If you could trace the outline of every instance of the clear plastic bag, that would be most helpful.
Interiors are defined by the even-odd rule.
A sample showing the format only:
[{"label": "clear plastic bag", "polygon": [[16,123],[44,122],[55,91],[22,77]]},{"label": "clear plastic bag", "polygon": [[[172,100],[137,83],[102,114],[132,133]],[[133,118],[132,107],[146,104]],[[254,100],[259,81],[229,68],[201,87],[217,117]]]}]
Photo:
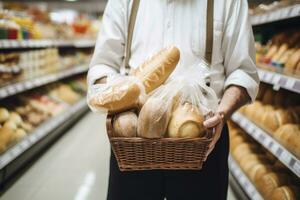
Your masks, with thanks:
[{"label": "clear plastic bag", "polygon": [[91,86],[88,91],[87,98],[88,104],[92,111],[101,113],[105,114],[110,113],[108,114],[113,114],[125,111],[133,108],[137,108],[144,102],[146,98],[145,89],[143,85],[140,80],[133,76],[126,76],[118,74],[111,76],[107,77],[107,82],[104,84],[95,84]]},{"label": "clear plastic bag", "polygon": [[[141,137],[151,138],[168,137],[201,137],[200,132],[204,132],[203,123],[205,116],[210,115],[216,111],[218,104],[218,98],[214,90],[207,85],[210,75],[210,69],[207,63],[201,60],[195,64],[186,68],[178,73],[172,74],[167,83],[161,86],[150,94],[150,96],[140,112],[138,123],[138,135]],[[193,132],[197,132],[198,130],[199,134],[193,134]]]}]

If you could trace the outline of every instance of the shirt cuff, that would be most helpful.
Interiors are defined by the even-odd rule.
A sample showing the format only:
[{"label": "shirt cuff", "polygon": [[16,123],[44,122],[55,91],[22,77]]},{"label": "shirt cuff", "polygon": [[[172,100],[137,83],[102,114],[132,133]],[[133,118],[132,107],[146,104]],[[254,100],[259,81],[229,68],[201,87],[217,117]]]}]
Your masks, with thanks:
[{"label": "shirt cuff", "polygon": [[254,101],[258,92],[258,89],[259,83],[254,80],[251,76],[244,71],[239,69],[231,73],[227,78],[224,85],[224,88],[226,88],[231,85],[235,85],[240,86],[246,89],[247,92],[250,97],[252,102]]},{"label": "shirt cuff", "polygon": [[92,67],[88,70],[87,81],[89,86],[93,85],[95,82],[97,80],[103,77],[115,74],[117,73],[116,70],[111,67],[104,65],[96,65]]}]

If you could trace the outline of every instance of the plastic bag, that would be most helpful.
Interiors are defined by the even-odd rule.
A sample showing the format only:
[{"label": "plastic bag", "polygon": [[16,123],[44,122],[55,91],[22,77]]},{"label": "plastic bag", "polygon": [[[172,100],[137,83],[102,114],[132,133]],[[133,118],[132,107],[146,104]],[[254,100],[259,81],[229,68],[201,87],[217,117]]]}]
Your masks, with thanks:
[{"label": "plastic bag", "polygon": [[88,104],[92,110],[92,111],[101,113],[106,114],[106,113],[113,114],[128,110],[134,108],[138,108],[143,101],[145,101],[146,96],[144,87],[142,83],[136,77],[132,76],[126,76],[117,74],[119,75],[114,75],[107,78],[107,82],[104,84],[98,84],[92,85],[89,89],[87,97]]},{"label": "plastic bag", "polygon": [[169,137],[183,137],[187,138],[200,137],[205,136],[202,134],[204,131],[203,122],[206,116],[210,115],[216,111],[218,104],[218,97],[213,89],[206,85],[210,75],[210,70],[207,64],[201,60],[195,64],[186,68],[179,73],[173,74],[167,83],[161,86],[150,94],[150,96],[143,107],[142,107],[138,121],[138,136],[149,138],[157,138],[166,136]]}]

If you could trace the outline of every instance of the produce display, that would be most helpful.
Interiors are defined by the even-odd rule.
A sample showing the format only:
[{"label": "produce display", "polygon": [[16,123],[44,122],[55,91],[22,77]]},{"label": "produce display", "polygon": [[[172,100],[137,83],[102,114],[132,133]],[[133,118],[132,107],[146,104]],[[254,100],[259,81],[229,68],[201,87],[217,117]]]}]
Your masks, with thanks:
[{"label": "produce display", "polygon": [[86,64],[90,58],[90,54],[79,50],[74,51],[76,52],[71,52],[65,55],[60,55],[58,48],[45,48],[47,49],[24,51],[12,52],[4,53],[0,53],[0,86],[16,81],[30,79],[41,75],[50,74],[68,68],[73,67],[80,64]]},{"label": "produce display", "polygon": [[258,144],[239,127],[235,123],[229,123],[230,143],[230,148],[231,154],[245,174],[247,175],[249,179],[260,193],[265,200],[281,200],[285,199],[292,200],[298,200],[300,197],[300,183],[299,179],[286,168],[279,160]]},{"label": "produce display", "polygon": [[27,135],[31,133],[36,127],[50,118],[54,117],[62,112],[85,96],[86,88],[85,78],[81,77],[75,78],[77,79],[52,84],[36,90],[25,93],[11,99],[7,99],[0,103],[0,153],[5,152],[7,148],[15,144]]},{"label": "produce display", "polygon": [[290,31],[283,32],[274,35],[267,44],[268,45],[263,45],[257,42],[256,47],[256,60],[259,67],[270,70],[273,70],[286,73],[286,74],[299,76],[300,74],[300,30],[292,30]]},{"label": "produce display", "polygon": [[300,134],[299,130],[300,126],[300,95],[290,92],[284,90],[280,90],[277,92],[274,91],[271,86],[265,84],[261,84],[258,96],[256,101],[252,104],[243,107],[240,111],[242,113],[258,125],[267,131],[268,134],[273,137],[290,151],[300,158]]},{"label": "produce display", "polygon": [[16,3],[11,3],[3,2],[3,10],[0,10],[0,39],[11,39],[15,40],[30,39],[67,39],[71,40],[76,39],[92,39],[96,38],[97,33],[99,28],[99,21],[82,14],[77,17],[73,22],[69,23],[65,22],[63,23],[59,23],[55,21],[51,18],[51,12],[36,6],[31,6],[26,4]]}]

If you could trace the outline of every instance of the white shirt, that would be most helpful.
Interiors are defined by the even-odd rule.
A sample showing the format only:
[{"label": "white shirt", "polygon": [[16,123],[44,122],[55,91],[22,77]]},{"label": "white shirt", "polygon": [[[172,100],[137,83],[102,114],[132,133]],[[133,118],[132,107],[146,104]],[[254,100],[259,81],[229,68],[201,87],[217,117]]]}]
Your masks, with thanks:
[{"label": "white shirt", "polygon": [[[131,56],[129,63],[131,67],[135,68],[147,58],[164,47],[171,45],[177,46],[181,52],[181,60],[177,67],[180,68],[193,64],[196,60],[204,56],[205,52],[206,30],[206,20],[207,0],[141,0],[138,12],[132,41]],[[249,21],[247,0],[214,0],[214,35],[212,61],[211,70],[215,72],[211,80],[211,86],[221,99],[224,89],[230,85],[238,85],[244,87],[253,101],[256,96],[259,83],[254,56],[255,52],[253,35],[251,25]],[[90,68],[88,74],[88,84],[92,85],[94,81],[104,76],[118,72],[124,63],[125,46],[128,24],[132,1],[128,0],[109,0],[104,12],[102,24],[96,44],[95,51],[90,64]]]}]

